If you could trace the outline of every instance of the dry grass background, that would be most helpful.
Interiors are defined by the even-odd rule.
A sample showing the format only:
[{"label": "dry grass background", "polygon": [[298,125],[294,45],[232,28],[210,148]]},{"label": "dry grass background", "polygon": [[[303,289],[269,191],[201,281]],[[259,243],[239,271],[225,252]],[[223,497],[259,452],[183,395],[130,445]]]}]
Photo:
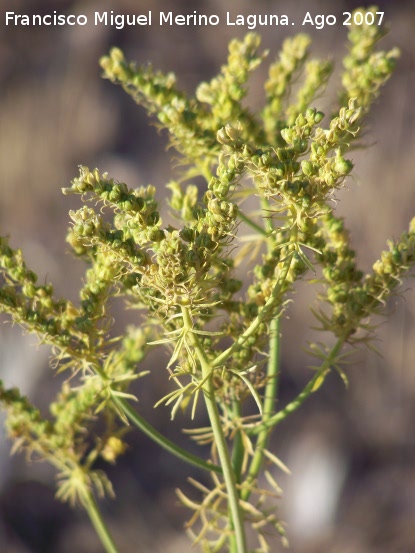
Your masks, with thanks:
[{"label": "dry grass background", "polygon": [[[141,62],[151,61],[156,68],[175,71],[183,88],[191,92],[199,81],[212,77],[223,63],[229,38],[243,35],[245,30],[233,27],[207,28],[126,28],[123,32],[107,28],[59,28],[7,27],[0,25],[0,233],[12,235],[12,245],[19,245],[40,277],[54,282],[57,292],[75,299],[84,267],[68,254],[65,241],[69,209],[77,205],[77,199],[63,198],[60,191],[77,173],[77,164],[96,166],[132,186],[151,182],[161,189],[173,170],[165,150],[165,138],[149,125],[145,113],[112,84],[101,80],[97,60],[113,43],[125,49],[127,56]],[[381,325],[379,345],[383,358],[362,350],[349,370],[350,388],[347,392],[336,377],[298,413],[278,429],[274,437],[275,452],[291,467],[293,474],[288,480],[276,475],[285,490],[281,511],[289,526],[294,553],[410,553],[415,551],[415,297],[413,281],[407,281],[408,294],[390,303],[388,320]],[[415,107],[415,8],[412,2],[385,2],[380,3],[392,30],[383,46],[400,46],[403,58],[372,113],[366,142],[373,147],[356,152],[354,176],[339,196],[338,209],[347,219],[362,266],[369,268],[389,237],[397,237],[415,213]],[[112,470],[119,502],[103,505],[122,553],[148,553],[190,551],[189,541],[180,534],[186,514],[176,503],[174,488],[184,482],[188,471],[142,437],[135,437],[118,470]],[[7,442],[0,442],[0,552],[5,553],[93,553],[101,550],[82,513],[74,513],[53,501],[53,475],[46,465],[26,464],[22,457],[9,458]],[[0,376],[8,383],[19,384],[39,405],[46,405],[60,381],[50,377],[46,351],[32,349],[33,341],[8,325],[2,325],[0,333]],[[301,289],[285,320],[281,402],[288,400],[307,378],[304,356],[298,346],[298,335],[306,337],[310,319],[307,302],[314,299]],[[197,3],[198,13],[289,13],[299,20],[305,12],[338,14],[362,4],[355,2],[265,0],[224,2],[204,0]],[[112,9],[122,14],[173,9],[180,14],[197,8],[183,0],[170,3],[128,0],[84,2],[39,0],[31,10],[41,14],[52,10],[87,13]],[[339,25],[312,32],[314,54],[342,59],[347,30]],[[168,412],[151,409],[160,387],[158,359],[149,360],[153,373],[140,397],[140,406],[158,427],[169,429]],[[292,28],[260,28],[264,46],[274,54]],[[0,0],[0,18],[7,10],[30,14],[28,1]],[[249,101],[261,103],[260,88],[266,73],[266,65],[255,74]],[[174,427],[170,433],[181,439]],[[329,103],[329,92],[322,102]]]}]

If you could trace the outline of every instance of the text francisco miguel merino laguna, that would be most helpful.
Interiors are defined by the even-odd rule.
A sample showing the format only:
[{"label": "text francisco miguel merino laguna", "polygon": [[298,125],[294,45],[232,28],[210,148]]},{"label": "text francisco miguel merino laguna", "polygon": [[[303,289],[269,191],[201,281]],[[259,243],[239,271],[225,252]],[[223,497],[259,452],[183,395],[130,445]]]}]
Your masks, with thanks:
[{"label": "text francisco miguel merino laguna", "polygon": [[[144,14],[116,14],[112,11],[94,12],[94,14],[59,14],[56,10],[52,13],[44,15],[27,15],[10,11],[5,12],[4,22],[6,26],[57,26],[72,25],[85,26],[92,19],[95,26],[102,25],[109,25],[122,30],[126,25],[133,26],[149,26],[153,24],[161,26],[175,25],[180,26],[215,26],[221,23],[220,15],[213,14],[207,15],[199,14],[195,11],[191,14],[175,14],[171,11],[167,12],[161,11],[156,15],[149,11]],[[290,22],[287,15],[274,15],[267,14],[263,15],[255,14],[243,15],[226,12],[226,26],[245,26],[250,30],[255,29],[258,25],[267,26],[295,24]]]}]

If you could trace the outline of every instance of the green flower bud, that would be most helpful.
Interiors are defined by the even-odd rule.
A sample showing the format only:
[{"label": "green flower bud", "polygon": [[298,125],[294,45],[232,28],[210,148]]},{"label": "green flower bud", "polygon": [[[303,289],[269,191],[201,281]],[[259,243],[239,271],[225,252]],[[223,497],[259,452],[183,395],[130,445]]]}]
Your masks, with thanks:
[{"label": "green flower bud", "polygon": [[295,132],[290,128],[285,128],[280,131],[282,137],[287,144],[292,144],[294,141],[295,136]]},{"label": "green flower bud", "polygon": [[307,116],[302,115],[304,114],[299,114],[296,119],[295,121],[295,125],[298,127],[304,127],[306,124],[307,126]]},{"label": "green flower bud", "polygon": [[232,278],[230,279],[225,279],[221,284],[222,289],[226,292],[233,294],[237,293],[242,287],[243,284],[242,281]]},{"label": "green flower bud", "polygon": [[194,238],[194,231],[193,229],[188,227],[184,227],[180,232],[180,237],[186,242],[193,242]]},{"label": "green flower bud", "polygon": [[196,97],[198,101],[210,104],[214,103],[215,97],[210,85],[207,83],[203,82],[197,87],[196,92]]},{"label": "green flower bud", "polygon": [[149,213],[147,217],[147,221],[148,225],[153,226],[157,224],[160,220],[160,216],[158,212],[159,211],[154,211],[150,213]]},{"label": "green flower bud", "polygon": [[301,169],[304,175],[308,177],[314,175],[315,171],[314,166],[312,162],[307,160],[303,160],[302,162],[301,160]]},{"label": "green flower bud", "polygon": [[308,108],[305,113],[305,117],[308,123],[314,123],[315,119],[315,116],[317,112],[316,109],[312,108]]},{"label": "green flower bud", "polygon": [[153,228],[149,229],[147,234],[149,242],[160,242],[165,238],[165,234],[164,233],[161,229],[156,228]]},{"label": "green flower bud", "polygon": [[195,240],[195,245],[198,247],[204,248],[209,250],[215,248],[216,244],[212,240],[208,233],[204,232],[202,232]]},{"label": "green flower bud", "polygon": [[340,155],[339,155],[335,157],[334,168],[335,172],[343,176],[347,175],[348,174],[352,171],[353,167],[353,163],[351,161],[344,158]]}]

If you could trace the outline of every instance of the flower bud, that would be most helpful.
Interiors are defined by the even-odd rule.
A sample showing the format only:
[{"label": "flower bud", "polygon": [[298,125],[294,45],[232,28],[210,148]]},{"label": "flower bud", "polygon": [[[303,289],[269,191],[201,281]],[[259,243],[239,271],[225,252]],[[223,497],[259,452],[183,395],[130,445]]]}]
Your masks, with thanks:
[{"label": "flower bud", "polygon": [[223,127],[217,131],[217,136],[216,134],[217,140],[218,142],[224,145],[230,144],[229,143],[230,141],[228,136],[224,127]]}]

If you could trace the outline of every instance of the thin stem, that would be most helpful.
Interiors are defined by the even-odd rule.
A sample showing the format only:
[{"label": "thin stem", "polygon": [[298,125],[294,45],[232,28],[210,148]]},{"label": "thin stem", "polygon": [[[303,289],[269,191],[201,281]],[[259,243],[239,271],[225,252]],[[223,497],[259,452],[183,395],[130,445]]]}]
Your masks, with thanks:
[{"label": "thin stem", "polygon": [[293,400],[284,408],[271,417],[269,417],[267,421],[263,422],[257,427],[248,431],[252,435],[259,434],[263,431],[263,427],[270,429],[274,427],[283,420],[290,414],[299,408],[312,393],[317,390],[319,386],[319,382],[330,368],[341,349],[346,339],[341,336],[336,343],[325,360],[316,372],[312,379],[307,384],[294,400]]},{"label": "thin stem", "polygon": [[118,550],[102,516],[97,503],[92,493],[88,490],[83,493],[83,505],[87,512],[97,534],[104,548],[107,553],[118,553]]},{"label": "thin stem", "polygon": [[[272,237],[272,241],[267,243],[269,254],[275,241],[273,233],[274,229],[272,221],[272,218],[269,216],[264,218],[264,229],[261,229],[261,233]],[[260,201],[261,207],[263,212],[270,212],[271,210],[269,199],[261,196]]]},{"label": "thin stem", "polygon": [[[210,462],[206,461],[195,455],[188,452],[173,442],[169,440],[159,432],[134,410],[126,400],[118,395],[110,387],[111,400],[117,410],[133,423],[132,424],[145,434],[165,450],[188,463],[208,471],[222,473],[222,468]],[[110,379],[108,377],[97,362],[90,361],[90,364],[95,373],[100,376],[104,383],[108,383]]]},{"label": "thin stem", "polygon": [[135,426],[144,433],[165,450],[186,462],[202,469],[218,473],[222,473],[222,468],[195,455],[187,451],[168,439],[160,433],[134,410],[126,400],[112,393],[111,397],[114,404],[132,423]]},{"label": "thin stem", "polygon": [[263,420],[268,419],[273,411],[278,388],[278,380],[280,365],[280,318],[278,317],[271,321],[270,328],[270,336],[271,340],[270,347],[270,355],[268,360],[267,375],[267,382],[264,395]]},{"label": "thin stem", "polygon": [[270,335],[271,339],[270,346],[270,355],[268,360],[267,373],[267,383],[265,389],[263,411],[260,428],[256,443],[255,452],[251,462],[244,489],[242,493],[242,499],[247,501],[251,493],[250,484],[255,481],[263,464],[264,454],[272,428],[267,425],[268,420],[272,417],[278,389],[278,382],[280,354],[280,318],[273,319],[270,325]]},{"label": "thin stem", "polygon": [[243,515],[240,506],[236,480],[226,441],[222,427],[219,413],[215,399],[215,392],[212,380],[213,370],[208,358],[196,334],[192,332],[193,326],[189,310],[183,306],[182,311],[184,327],[188,330],[189,336],[189,340],[194,349],[199,361],[202,372],[204,397],[213,433],[218,454],[223,472],[223,476],[228,496],[229,506],[232,519],[232,527],[234,532],[235,538],[231,540],[232,553],[247,553],[247,546],[244,525]]},{"label": "thin stem", "polygon": [[[278,380],[280,369],[280,317],[276,316],[270,323],[270,349],[267,367],[267,382],[264,393],[263,413],[261,422],[266,423],[273,413],[278,391]],[[247,486],[243,491],[241,495],[246,502],[251,494],[251,489],[250,484],[256,480],[263,464],[264,456],[264,452],[268,444],[269,437],[271,430],[265,424],[258,435],[256,443],[255,452],[250,465],[246,482]],[[265,228],[270,238],[267,241],[268,254],[272,253],[275,243],[273,232],[273,225],[270,217],[265,219]],[[261,206],[263,211],[270,211],[270,206],[268,198],[261,198]]]},{"label": "thin stem", "polygon": [[243,221],[249,226],[255,230],[260,234],[263,236],[268,237],[268,234],[266,230],[256,223],[241,211],[239,209],[238,213],[238,217]]},{"label": "thin stem", "polygon": [[[237,430],[234,438],[232,454],[232,464],[235,475],[236,480],[239,485],[241,480],[242,469],[245,449],[243,444],[240,430]],[[234,398],[232,402],[232,417],[235,419],[240,419],[241,415],[241,402],[238,398]]]}]

